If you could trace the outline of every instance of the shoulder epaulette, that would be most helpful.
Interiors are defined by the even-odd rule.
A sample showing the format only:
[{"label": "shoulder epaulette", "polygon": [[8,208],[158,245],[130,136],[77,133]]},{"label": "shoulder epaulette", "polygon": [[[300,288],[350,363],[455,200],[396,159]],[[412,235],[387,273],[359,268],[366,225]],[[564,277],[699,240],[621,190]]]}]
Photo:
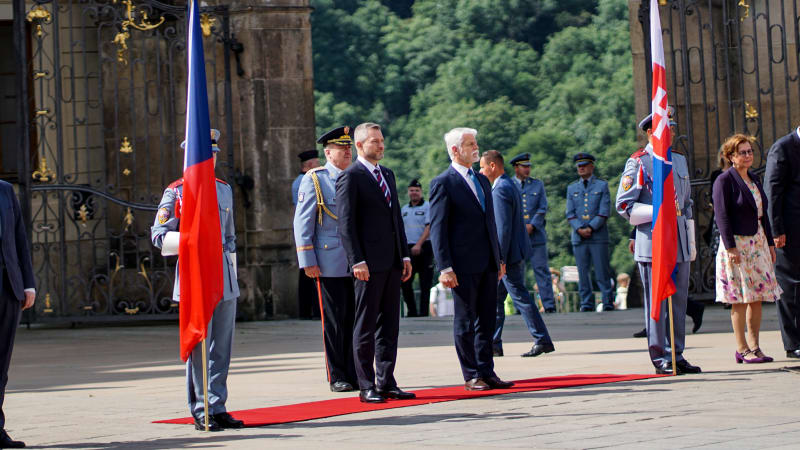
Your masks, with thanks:
[{"label": "shoulder epaulette", "polygon": [[642,156],[646,155],[648,153],[647,152],[644,147],[643,147],[634,152],[630,157],[632,159],[638,159]]},{"label": "shoulder epaulette", "polygon": [[184,180],[183,178],[180,178],[176,180],[169,185],[168,186],[169,189],[173,189],[182,185]]},{"label": "shoulder epaulette", "polygon": [[310,173],[326,169],[324,166],[320,166],[308,170],[307,173]]},{"label": "shoulder epaulette", "polygon": [[216,178],[216,181],[226,185],[230,184],[226,182],[226,181],[219,178]]}]

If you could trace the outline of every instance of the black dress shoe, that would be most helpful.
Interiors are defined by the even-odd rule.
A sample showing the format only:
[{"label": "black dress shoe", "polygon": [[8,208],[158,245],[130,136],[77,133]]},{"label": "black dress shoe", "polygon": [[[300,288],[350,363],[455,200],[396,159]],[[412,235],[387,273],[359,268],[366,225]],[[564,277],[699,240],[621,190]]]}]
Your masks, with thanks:
[{"label": "black dress shoe", "polygon": [[211,416],[217,423],[221,428],[244,428],[244,422],[240,420],[234,419],[228,412],[221,413],[215,414]]},{"label": "black dress shoe", "polygon": [[647,333],[646,328],[645,328],[640,331],[633,334],[633,337],[640,338],[647,337]]},{"label": "black dress shoe", "polygon": [[523,357],[535,357],[543,353],[549,353],[555,350],[553,343],[539,344],[538,343],[532,346],[531,350],[521,355]]},{"label": "black dress shoe", "polygon": [[349,383],[345,381],[337,381],[330,384],[330,390],[333,392],[349,392],[355,390],[353,386]]},{"label": "black dress shoe", "polygon": [[359,397],[361,402],[366,403],[384,403],[386,400],[374,389],[364,389],[360,391]]},{"label": "black dress shoe", "polygon": [[484,379],[486,384],[493,389],[507,389],[513,387],[515,383],[501,380],[498,376],[493,376]]},{"label": "black dress shoe", "polygon": [[502,357],[504,356],[503,349],[501,348],[494,348],[493,351],[493,356],[498,357]]},{"label": "black dress shoe", "polygon": [[800,349],[796,349],[798,350],[788,351],[786,351],[786,356],[789,358],[795,358],[800,359]]},{"label": "black dress shoe", "polygon": [[397,387],[384,390],[377,390],[378,394],[385,398],[395,399],[402,400],[408,400],[416,398],[416,396],[414,393],[408,392],[403,391]]},{"label": "black dress shoe", "polygon": [[686,360],[681,360],[676,363],[679,375],[682,374],[694,374],[701,373],[701,368],[697,366],[692,365]]},{"label": "black dress shoe", "polygon": [[665,375],[672,375],[673,373],[672,366],[671,362],[665,362],[660,365],[661,366],[656,366],[655,369],[656,374]]},{"label": "black dress shoe", "polygon": [[612,305],[606,305],[602,307],[604,312],[610,311],[614,311],[615,309],[616,308]]},{"label": "black dress shoe", "polygon": [[548,314],[552,313],[556,313],[556,308],[545,308],[545,310],[544,312]]},{"label": "black dress shoe", "polygon": [[581,312],[593,312],[594,310],[594,308],[586,306],[581,306],[580,311]]},{"label": "black dress shoe", "polygon": [[0,448],[25,448],[26,444],[22,441],[18,441],[12,440],[10,436],[6,432],[4,429],[0,429]]},{"label": "black dress shoe", "polygon": [[487,382],[480,378],[475,378],[465,382],[465,390],[472,391],[484,391],[492,389]]},{"label": "black dress shoe", "polygon": [[702,303],[697,303],[698,305],[695,311],[689,316],[693,319],[693,323],[692,334],[696,333],[700,328],[702,324],[703,319],[703,315],[705,307]]},{"label": "black dress shoe", "polygon": [[[209,431],[214,432],[222,430],[222,427],[215,421],[214,416],[209,416]],[[205,426],[204,419],[195,417],[194,421],[195,429],[201,431],[205,431]]]}]

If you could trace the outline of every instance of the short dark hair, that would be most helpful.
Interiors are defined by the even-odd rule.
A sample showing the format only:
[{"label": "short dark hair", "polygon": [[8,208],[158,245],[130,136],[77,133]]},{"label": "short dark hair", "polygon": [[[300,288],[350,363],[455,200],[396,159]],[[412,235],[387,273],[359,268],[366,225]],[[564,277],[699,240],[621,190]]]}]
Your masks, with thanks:
[{"label": "short dark hair", "polygon": [[492,162],[501,166],[504,164],[504,159],[502,155],[499,151],[495,150],[489,150],[483,153],[482,158],[486,158],[487,162]]}]

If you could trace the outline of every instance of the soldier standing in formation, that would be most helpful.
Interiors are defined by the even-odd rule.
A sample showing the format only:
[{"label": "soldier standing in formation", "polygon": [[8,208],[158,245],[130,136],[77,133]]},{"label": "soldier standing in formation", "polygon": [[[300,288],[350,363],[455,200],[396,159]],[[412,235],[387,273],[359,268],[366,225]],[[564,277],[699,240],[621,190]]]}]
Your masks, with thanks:
[{"label": "soldier standing in formation", "polygon": [[[408,280],[402,283],[402,294],[408,309],[407,317],[428,316],[429,304],[429,297],[433,275],[433,253],[429,238],[430,230],[429,203],[425,202],[422,191],[422,187],[418,179],[412,179],[408,186],[409,203],[403,206],[401,210],[408,243],[409,251],[411,256],[412,274]],[[416,274],[419,274],[420,295],[419,308],[417,310],[413,288],[413,281]]]},{"label": "soldier standing in formation", "polygon": [[[227,413],[225,405],[227,398],[227,377],[230,363],[236,312],[236,300],[240,296],[235,264],[236,240],[233,211],[233,195],[231,187],[224,181],[217,179],[216,187],[223,247],[223,265],[224,287],[223,299],[218,303],[208,326],[207,336],[208,356],[208,387],[209,431],[218,431],[224,428],[241,428],[245,424]],[[169,185],[164,192],[158,208],[158,212],[151,230],[151,239],[154,246],[162,248],[164,238],[169,231],[179,231],[179,224],[183,177]],[[204,398],[202,356],[202,342],[195,347],[186,364],[186,377],[189,408],[194,420],[196,430],[204,430]],[[219,149],[217,145],[220,133],[217,129],[211,129],[211,139],[214,162],[215,166]],[[178,303],[180,291],[177,266],[172,299]],[[185,150],[185,140],[180,147]]]},{"label": "soldier standing in formation", "polygon": [[352,159],[350,128],[344,125],[326,133],[316,141],[323,145],[327,163],[323,166],[309,170],[300,183],[294,219],[294,232],[299,266],[304,273],[302,277],[315,282],[320,302],[327,376],[332,392],[352,392],[357,382],[354,363],[352,342],[355,311],[355,303],[353,279],[349,272],[345,251],[337,232],[338,222],[335,183],[341,172],[350,166]]},{"label": "soldier standing in formation", "polygon": [[573,159],[580,179],[569,185],[567,189],[566,217],[573,230],[571,240],[579,275],[580,312],[588,312],[596,310],[591,278],[591,266],[594,267],[595,279],[601,291],[604,311],[613,311],[613,293],[609,260],[608,231],[606,224],[610,210],[610,196],[607,182],[593,176],[595,157],[587,153],[577,153]]},{"label": "soldier standing in formation", "polygon": [[[318,317],[320,313],[315,299],[317,298],[316,289],[313,279],[306,276],[304,270],[300,268],[298,276],[298,317],[305,319],[310,319]],[[320,166],[318,150],[313,149],[301,152],[297,155],[301,163],[301,169],[300,173],[295,179],[292,184],[292,201],[295,206],[298,204],[298,199],[300,184],[305,174],[309,171]]]},{"label": "soldier standing in formation", "polygon": [[511,159],[510,162],[514,169],[515,175],[512,179],[521,192],[522,196],[522,208],[523,218],[532,249],[532,253],[529,259],[535,278],[539,294],[545,313],[556,313],[556,308],[548,260],[547,239],[545,227],[548,204],[543,182],[530,177],[531,168],[530,153],[523,153]]},{"label": "soldier standing in formation", "polygon": [[[627,161],[621,177],[615,206],[618,213],[636,227],[634,258],[638,264],[643,286],[646,327],[650,357],[657,374],[673,374],[671,351],[675,352],[677,374],[701,373],[700,367],[691,365],[683,356],[685,337],[685,322],[689,282],[690,261],[694,259],[696,253],[693,232],[691,188],[686,157],[677,153],[672,153],[672,161],[678,233],[676,292],[672,295],[675,342],[668,342],[669,331],[668,326],[667,302],[663,302],[658,322],[650,318],[652,261],[652,237],[653,153],[652,144],[648,143],[647,147],[632,154]],[[652,140],[652,115],[648,115],[638,125],[648,136],[648,142]]]}]

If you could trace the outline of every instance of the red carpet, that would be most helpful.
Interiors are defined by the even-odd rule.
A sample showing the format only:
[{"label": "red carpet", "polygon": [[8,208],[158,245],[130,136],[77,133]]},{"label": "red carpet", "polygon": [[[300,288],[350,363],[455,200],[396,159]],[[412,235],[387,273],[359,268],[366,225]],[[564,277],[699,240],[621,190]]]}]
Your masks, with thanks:
[{"label": "red carpet", "polygon": [[[357,393],[349,393],[343,398],[288,405],[237,411],[231,411],[231,415],[240,420],[250,427],[304,421],[341,415],[451,401],[523,392],[544,390],[636,380],[659,377],[664,375],[631,375],[592,374],[588,375],[573,375],[522,380],[515,381],[515,385],[512,389],[481,391],[466,391],[462,385],[413,391],[418,397],[412,400],[390,400],[381,404],[366,404],[359,401]],[[182,424],[193,424],[191,417],[157,421],[153,423]]]}]

